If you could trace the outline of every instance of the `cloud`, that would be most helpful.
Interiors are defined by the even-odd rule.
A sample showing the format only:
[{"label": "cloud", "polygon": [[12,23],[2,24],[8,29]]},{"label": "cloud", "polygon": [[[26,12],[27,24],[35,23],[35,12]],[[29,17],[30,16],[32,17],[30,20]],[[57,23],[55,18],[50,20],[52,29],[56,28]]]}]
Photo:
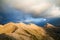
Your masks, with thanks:
[{"label": "cloud", "polygon": [[[56,1],[53,2],[52,2],[53,4],[49,3],[50,0],[5,0],[4,2],[9,5],[9,6],[19,10],[23,10],[25,12],[30,13],[31,12],[35,15],[39,17],[39,16],[44,17],[49,17],[47,18],[52,17],[60,17],[60,11],[59,7],[57,7],[53,5],[54,3],[55,2],[56,4]],[[59,1],[57,1],[57,2],[58,2]],[[43,12],[45,13],[42,13]],[[51,1],[52,1],[52,0],[51,0]]]},{"label": "cloud", "polygon": [[45,10],[51,6],[51,4],[46,1],[48,0],[6,0],[4,1],[12,7],[20,10],[24,10],[25,12],[29,12],[40,13],[40,12]]},{"label": "cloud", "polygon": [[56,17],[60,17],[60,8],[55,6],[52,6],[47,12],[45,15],[49,18]]},{"label": "cloud", "polygon": [[59,7],[52,7],[51,11],[50,12],[51,15],[54,16],[60,16],[60,11]]}]

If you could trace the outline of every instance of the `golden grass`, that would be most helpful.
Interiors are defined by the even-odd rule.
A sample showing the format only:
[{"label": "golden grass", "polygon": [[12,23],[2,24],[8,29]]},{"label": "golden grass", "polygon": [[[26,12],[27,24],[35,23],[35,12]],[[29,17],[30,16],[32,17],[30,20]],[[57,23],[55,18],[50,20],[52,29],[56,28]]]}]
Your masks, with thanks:
[{"label": "golden grass", "polygon": [[17,40],[55,40],[47,34],[43,27],[40,27],[34,24],[29,24],[19,23],[15,23],[9,22],[11,23],[8,23],[4,25],[2,25],[3,27],[0,26],[0,34],[4,34],[3,33],[7,35],[16,39]]}]

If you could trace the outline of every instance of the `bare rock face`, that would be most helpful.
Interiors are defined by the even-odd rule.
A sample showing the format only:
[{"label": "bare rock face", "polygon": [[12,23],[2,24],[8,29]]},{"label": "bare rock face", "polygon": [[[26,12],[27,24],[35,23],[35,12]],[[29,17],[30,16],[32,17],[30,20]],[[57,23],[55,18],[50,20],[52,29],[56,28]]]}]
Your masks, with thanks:
[{"label": "bare rock face", "polygon": [[[50,25],[50,24],[47,25],[47,27],[41,27],[31,23],[31,24],[25,24],[21,22],[21,23],[13,23],[13,22],[11,22],[4,25],[0,25],[0,40],[55,40],[54,37],[55,34],[54,34],[55,32],[52,30],[52,27],[54,29],[55,27]],[[50,34],[50,32],[52,33]],[[51,35],[53,35],[52,37]],[[48,30],[48,31],[47,31]],[[51,30],[52,30],[52,31]],[[53,34],[54,34],[54,35]]]}]

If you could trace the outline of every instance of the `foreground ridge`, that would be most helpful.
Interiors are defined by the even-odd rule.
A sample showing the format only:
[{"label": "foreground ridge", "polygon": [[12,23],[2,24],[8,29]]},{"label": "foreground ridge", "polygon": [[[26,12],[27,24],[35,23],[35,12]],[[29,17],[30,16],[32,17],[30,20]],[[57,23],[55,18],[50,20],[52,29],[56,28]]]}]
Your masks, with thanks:
[{"label": "foreground ridge", "polygon": [[[57,40],[57,39],[60,40],[59,38],[60,36],[59,37],[54,35],[57,35],[54,31],[58,30],[59,33],[60,31],[58,30],[58,28],[55,27],[41,27],[31,23],[31,24],[26,24],[21,22],[21,23],[13,23],[13,22],[11,22],[3,25],[0,25],[0,40]],[[55,39],[55,37],[58,37]],[[50,29],[49,31],[48,29]],[[49,25],[46,25],[49,26]],[[53,30],[55,30],[53,31]],[[55,34],[54,34],[55,33]],[[60,35],[60,34],[59,34]],[[54,36],[55,36],[55,37]]]}]

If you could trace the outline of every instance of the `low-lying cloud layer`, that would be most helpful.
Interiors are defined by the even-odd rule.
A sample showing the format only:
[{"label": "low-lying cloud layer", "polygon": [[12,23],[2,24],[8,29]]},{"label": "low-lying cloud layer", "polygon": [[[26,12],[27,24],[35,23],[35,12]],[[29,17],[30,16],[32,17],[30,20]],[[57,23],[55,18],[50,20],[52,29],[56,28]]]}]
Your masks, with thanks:
[{"label": "low-lying cloud layer", "polygon": [[[40,14],[42,14],[42,17],[60,17],[60,10],[59,7],[56,7],[55,4],[53,2],[52,3],[51,2],[49,2],[50,0],[4,0],[4,2],[10,6],[11,7],[15,8],[15,9],[22,10],[28,13],[31,13],[31,12],[34,13],[34,15],[38,15],[39,16]],[[45,12],[43,13],[43,12]],[[53,0],[52,1],[53,1]],[[52,3],[53,3],[53,4]]]},{"label": "low-lying cloud layer", "polygon": [[47,0],[6,0],[6,3],[13,7],[17,9],[19,9],[29,12],[34,12],[39,13],[44,10],[45,10],[51,6],[51,4],[47,2],[45,1]]}]

